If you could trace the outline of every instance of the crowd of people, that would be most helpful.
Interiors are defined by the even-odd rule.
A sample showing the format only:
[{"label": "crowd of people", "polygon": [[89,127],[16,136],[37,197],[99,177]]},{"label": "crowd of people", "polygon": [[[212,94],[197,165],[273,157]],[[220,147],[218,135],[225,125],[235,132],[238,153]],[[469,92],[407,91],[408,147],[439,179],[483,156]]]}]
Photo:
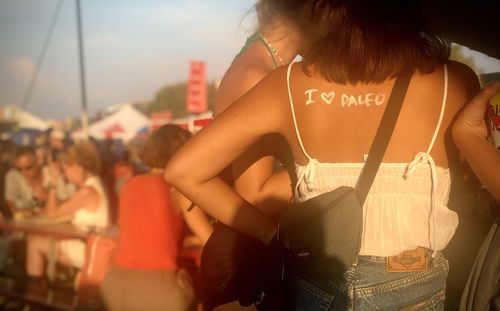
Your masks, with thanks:
[{"label": "crowd of people", "polygon": [[[58,145],[57,152],[50,146],[45,150],[28,146],[16,146],[8,141],[2,142],[2,168],[3,174],[2,219],[27,220],[41,220],[48,225],[67,221],[82,231],[106,235],[106,228],[117,226],[119,233],[116,250],[113,254],[102,288],[102,298],[109,310],[124,310],[125,306],[138,309],[144,308],[154,310],[167,304],[178,310],[189,310],[196,300],[192,279],[197,276],[179,265],[179,255],[183,247],[202,247],[212,232],[212,222],[201,209],[189,209],[191,202],[163,179],[163,170],[172,154],[191,136],[189,132],[175,125],[166,124],[153,132],[144,142],[138,154],[141,161],[140,168],[127,161],[116,161],[106,168],[105,157],[96,141],[83,141]],[[5,232],[1,240],[10,243],[10,252],[1,255],[6,257],[16,255],[14,266],[5,267],[7,275],[14,268],[21,268],[24,291],[49,287],[47,263],[52,252],[60,265],[78,270],[85,266],[87,243],[81,239],[57,239],[53,245],[49,235],[29,233],[22,235]],[[113,209],[111,203],[115,194],[120,195],[117,199],[116,221],[112,219]],[[115,179],[109,182],[110,171]]]},{"label": "crowd of people", "polygon": [[[311,274],[307,261],[290,256],[285,259],[284,292],[280,306],[284,310],[444,310],[446,298],[446,282],[450,266],[444,254],[459,225],[459,205],[469,201],[472,175],[498,200],[500,196],[500,153],[489,141],[485,117],[489,99],[500,92],[500,81],[488,85],[481,92],[476,74],[466,65],[449,60],[450,44],[425,26],[413,1],[398,4],[389,2],[259,0],[256,5],[259,28],[248,40],[227,71],[218,90],[213,123],[195,135],[174,125],[164,125],[149,135],[138,155],[145,170],[134,168],[126,154],[121,162],[109,160],[91,140],[64,145],[62,135],[55,130],[48,145],[41,149],[2,143],[2,218],[39,216],[54,219],[67,217],[72,224],[88,231],[98,231],[116,223],[119,229],[117,244],[100,292],[107,310],[191,310],[201,298],[207,311],[235,300],[243,304],[255,304],[259,310],[271,310],[264,294],[253,282],[261,265],[266,266],[256,248],[268,254],[280,235],[279,222],[290,206],[345,186],[355,188],[397,79],[407,75],[409,82],[394,131],[363,207],[363,232],[357,261],[339,276]],[[470,311],[483,306],[500,307],[498,268],[475,265],[475,282],[469,282],[461,307]],[[25,271],[31,283],[44,284],[47,257],[51,246],[47,237],[30,234],[24,238],[26,249]],[[204,248],[201,267],[202,293],[198,297],[190,274],[179,265],[180,250],[186,242],[186,231],[190,231],[191,243]],[[86,243],[75,238],[56,242],[57,260],[78,269],[84,265]],[[474,302],[474,286],[480,283],[482,267],[494,272],[488,295]],[[491,257],[500,247],[481,248],[481,258]],[[425,262],[419,269],[404,264],[409,259]],[[402,263],[396,271],[387,264],[392,260]],[[499,244],[494,231],[487,245]]]}]

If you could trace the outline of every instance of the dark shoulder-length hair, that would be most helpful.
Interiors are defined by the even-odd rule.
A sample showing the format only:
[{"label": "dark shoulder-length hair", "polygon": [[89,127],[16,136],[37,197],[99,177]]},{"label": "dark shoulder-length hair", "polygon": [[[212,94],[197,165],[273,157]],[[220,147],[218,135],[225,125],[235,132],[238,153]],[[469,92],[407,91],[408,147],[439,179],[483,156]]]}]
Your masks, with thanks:
[{"label": "dark shoulder-length hair", "polygon": [[179,127],[179,126],[172,124],[166,124],[154,131],[147,139],[144,146],[139,152],[139,159],[152,168],[164,168],[173,155],[191,136],[190,132]]},{"label": "dark shoulder-length hair", "polygon": [[312,0],[308,23],[304,19],[301,26],[305,40],[302,54],[305,68],[311,68],[322,77],[327,80],[339,83],[359,83],[381,82],[404,72],[418,70],[423,73],[429,73],[439,64],[443,63],[448,59],[450,52],[450,43],[435,34],[425,26],[416,1],[411,0],[399,1],[369,0]]}]

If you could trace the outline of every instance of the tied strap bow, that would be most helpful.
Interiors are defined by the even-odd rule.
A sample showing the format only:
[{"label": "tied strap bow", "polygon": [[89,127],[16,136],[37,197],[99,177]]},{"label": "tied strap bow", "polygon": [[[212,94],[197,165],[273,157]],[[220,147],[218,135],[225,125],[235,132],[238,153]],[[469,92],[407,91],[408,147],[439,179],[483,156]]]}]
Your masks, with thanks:
[{"label": "tied strap bow", "polygon": [[296,193],[298,193],[300,197],[301,195],[302,197],[301,191],[300,193],[299,188],[301,184],[305,184],[307,188],[308,191],[314,191],[315,187],[314,185],[316,177],[316,173],[318,165],[320,164],[318,160],[314,158],[311,158],[307,164],[298,176],[296,187]]},{"label": "tied strap bow", "polygon": [[[437,172],[435,162],[431,155],[427,153],[423,152],[419,152],[414,158],[412,162],[409,163],[405,170],[403,177],[406,179],[410,178],[414,171],[422,164],[428,164],[430,168],[431,174],[431,180],[432,184],[431,191],[431,207],[429,221],[429,245],[434,249],[433,256],[434,258],[437,252],[436,247],[436,211],[435,204],[436,200],[437,176]],[[433,221],[434,225],[432,237],[431,236],[431,216]]]}]

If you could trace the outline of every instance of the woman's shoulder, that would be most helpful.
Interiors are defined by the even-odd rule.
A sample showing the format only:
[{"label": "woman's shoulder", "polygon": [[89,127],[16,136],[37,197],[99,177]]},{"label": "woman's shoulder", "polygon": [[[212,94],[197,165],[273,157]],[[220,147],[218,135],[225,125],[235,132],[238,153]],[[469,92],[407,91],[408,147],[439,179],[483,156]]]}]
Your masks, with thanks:
[{"label": "woman's shoulder", "polygon": [[474,95],[478,92],[479,84],[478,78],[475,72],[468,66],[462,63],[454,61],[448,60],[447,64],[449,75],[450,87],[459,87],[469,94]]},{"label": "woman's shoulder", "polygon": [[447,61],[448,75],[448,91],[449,103],[452,108],[454,104],[457,110],[461,109],[467,102],[475,96],[480,89],[479,81],[475,72],[465,64],[454,61]]},{"label": "woman's shoulder", "polygon": [[78,189],[70,200],[74,200],[76,202],[81,202],[79,203],[85,202],[89,204],[83,204],[83,206],[89,205],[92,206],[96,205],[99,201],[101,194],[95,187],[89,184],[87,184]]},{"label": "woman's shoulder", "polygon": [[472,69],[468,66],[462,63],[450,60],[449,60],[443,64],[436,66],[432,72],[424,73],[418,72],[412,77],[416,77],[423,81],[433,83],[444,80],[443,79],[445,67],[447,72],[448,84],[452,86],[460,86],[465,87],[469,85],[474,85],[477,81],[477,76]]},{"label": "woman's shoulder", "polygon": [[472,76],[475,75],[475,74],[472,68],[465,64],[457,61],[452,60],[448,60],[446,63],[447,67],[450,72],[452,71],[456,74],[458,74],[464,77],[468,76]]},{"label": "woman's shoulder", "polygon": [[[449,113],[454,113],[470,100],[479,90],[479,85],[477,76],[471,68],[464,64],[453,61],[447,61],[445,64],[437,66],[431,73],[415,73],[412,79],[413,85],[418,89],[419,99],[429,99],[446,95],[446,106]],[[445,68],[447,73],[445,76]]]},{"label": "woman's shoulder", "polygon": [[215,113],[218,114],[224,110],[232,104],[239,98],[251,89],[269,73],[269,70],[263,64],[256,62],[251,62],[245,63],[241,60],[236,64],[232,65],[225,74],[217,91],[215,106]]}]

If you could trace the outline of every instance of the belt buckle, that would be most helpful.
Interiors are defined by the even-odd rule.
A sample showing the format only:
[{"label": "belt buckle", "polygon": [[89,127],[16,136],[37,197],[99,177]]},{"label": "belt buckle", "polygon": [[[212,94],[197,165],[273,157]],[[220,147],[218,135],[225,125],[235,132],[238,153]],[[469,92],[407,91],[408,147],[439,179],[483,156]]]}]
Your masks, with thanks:
[{"label": "belt buckle", "polygon": [[417,247],[416,249],[405,251],[399,254],[394,256],[390,256],[386,258],[386,272],[416,272],[425,271],[428,266],[428,261],[426,249],[422,247]]}]

